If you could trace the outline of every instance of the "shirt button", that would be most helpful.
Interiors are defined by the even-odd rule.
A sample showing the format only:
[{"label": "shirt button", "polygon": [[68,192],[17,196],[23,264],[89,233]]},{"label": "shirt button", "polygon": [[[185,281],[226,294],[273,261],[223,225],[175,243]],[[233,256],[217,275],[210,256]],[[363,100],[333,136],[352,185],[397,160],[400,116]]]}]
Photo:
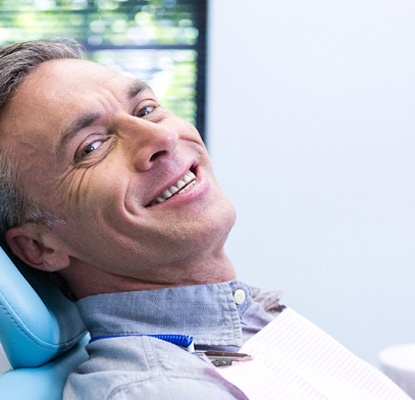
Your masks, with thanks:
[{"label": "shirt button", "polygon": [[238,305],[242,304],[245,300],[246,299],[246,295],[245,291],[241,289],[238,289],[234,292],[233,296],[235,303]]}]

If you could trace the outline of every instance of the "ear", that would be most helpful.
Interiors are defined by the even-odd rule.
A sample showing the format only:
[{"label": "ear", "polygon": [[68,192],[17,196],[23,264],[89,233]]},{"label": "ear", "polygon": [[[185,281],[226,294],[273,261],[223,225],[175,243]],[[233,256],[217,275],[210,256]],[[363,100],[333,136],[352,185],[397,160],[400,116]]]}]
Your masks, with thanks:
[{"label": "ear", "polygon": [[20,226],[14,227],[7,231],[5,237],[8,245],[16,256],[20,258],[25,263],[33,267],[44,271],[53,272],[68,267],[70,263],[69,255],[64,252],[59,245],[48,232],[46,232],[43,225],[30,223],[27,223]]}]

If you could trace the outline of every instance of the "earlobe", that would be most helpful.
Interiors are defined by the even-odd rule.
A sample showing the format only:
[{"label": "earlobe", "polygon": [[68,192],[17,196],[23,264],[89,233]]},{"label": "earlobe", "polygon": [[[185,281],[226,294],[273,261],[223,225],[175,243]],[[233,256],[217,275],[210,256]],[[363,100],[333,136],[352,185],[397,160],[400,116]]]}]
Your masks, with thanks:
[{"label": "earlobe", "polygon": [[49,243],[44,243],[44,242],[38,233],[29,226],[18,226],[8,230],[5,237],[8,245],[16,256],[20,258],[25,263],[33,267],[44,271],[53,272],[65,268],[69,265],[69,257],[57,248]]}]

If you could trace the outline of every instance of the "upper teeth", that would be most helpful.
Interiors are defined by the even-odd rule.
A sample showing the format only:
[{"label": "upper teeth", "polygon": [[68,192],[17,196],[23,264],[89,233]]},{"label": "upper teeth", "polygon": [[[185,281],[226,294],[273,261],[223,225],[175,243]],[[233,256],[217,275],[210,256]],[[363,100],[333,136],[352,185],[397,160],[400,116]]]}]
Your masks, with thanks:
[{"label": "upper teeth", "polygon": [[160,204],[178,192],[182,190],[183,191],[191,186],[196,183],[196,178],[195,174],[190,171],[188,171],[185,176],[180,179],[174,184],[162,192],[156,199],[152,201],[150,205]]}]

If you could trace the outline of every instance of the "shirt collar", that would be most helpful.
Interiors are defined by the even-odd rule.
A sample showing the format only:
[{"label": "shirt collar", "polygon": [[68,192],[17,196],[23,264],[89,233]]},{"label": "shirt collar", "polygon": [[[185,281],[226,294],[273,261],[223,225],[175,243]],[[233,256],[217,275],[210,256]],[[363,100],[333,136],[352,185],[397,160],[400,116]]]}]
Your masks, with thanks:
[{"label": "shirt collar", "polygon": [[[242,337],[241,314],[252,304],[251,289],[240,281],[231,281],[223,283],[181,287],[144,291],[103,294],[92,296],[79,300],[77,304],[83,319],[92,336],[131,335],[176,334],[193,336],[195,346],[233,346],[240,347],[242,343]],[[240,294],[242,290],[245,294],[244,302],[240,305],[236,304],[234,297],[235,292]]]}]

